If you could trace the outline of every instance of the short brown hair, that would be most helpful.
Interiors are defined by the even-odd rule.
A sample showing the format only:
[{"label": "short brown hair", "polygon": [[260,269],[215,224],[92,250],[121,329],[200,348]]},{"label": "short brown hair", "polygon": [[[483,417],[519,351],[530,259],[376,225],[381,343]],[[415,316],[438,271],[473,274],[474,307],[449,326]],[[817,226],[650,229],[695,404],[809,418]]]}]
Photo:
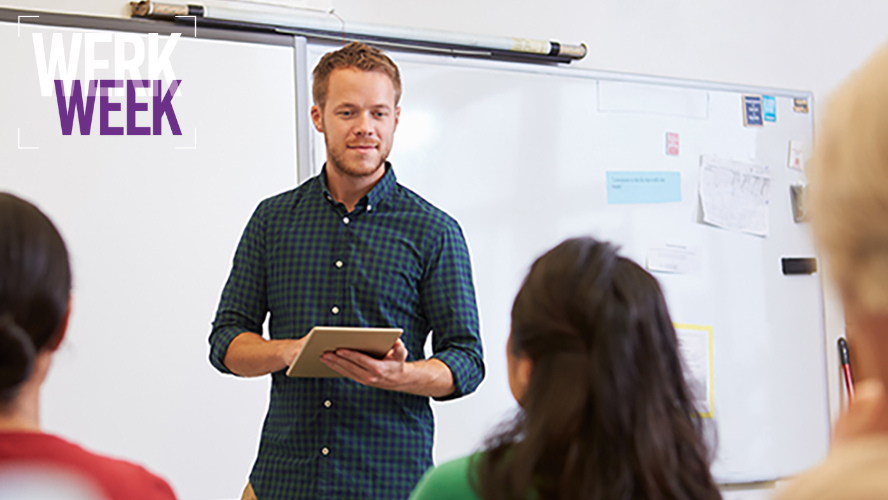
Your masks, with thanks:
[{"label": "short brown hair", "polygon": [[888,44],[872,55],[863,67],[850,76],[832,98],[820,128],[813,158],[810,164],[810,211],[815,237],[829,264],[829,271],[847,301],[869,312],[888,312],[888,190],[888,144],[885,140],[888,130]]},{"label": "short brown hair", "polygon": [[391,79],[394,89],[396,106],[399,101],[401,94],[401,86],[399,70],[393,61],[380,50],[360,42],[352,42],[341,49],[325,54],[313,70],[313,99],[315,104],[323,108],[326,100],[330,73],[337,69],[353,68],[363,71],[378,71],[384,73]]}]

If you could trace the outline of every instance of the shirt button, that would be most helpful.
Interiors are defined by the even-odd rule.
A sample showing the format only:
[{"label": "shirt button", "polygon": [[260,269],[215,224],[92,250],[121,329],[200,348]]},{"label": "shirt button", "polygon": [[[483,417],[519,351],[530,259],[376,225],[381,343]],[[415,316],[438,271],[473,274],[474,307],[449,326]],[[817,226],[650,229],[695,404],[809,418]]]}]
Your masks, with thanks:
[{"label": "shirt button", "polygon": [[329,450],[327,447],[323,447],[321,450],[322,455],[326,456],[327,455],[329,454]]},{"label": "shirt button", "polygon": [[327,400],[323,403],[326,408],[330,408],[332,404],[333,403],[329,400]]},{"label": "shirt button", "polygon": [[368,212],[372,210],[372,206],[368,204],[367,206],[367,210]]},{"label": "shirt button", "polygon": [[335,262],[335,266],[338,268],[341,268],[343,266],[343,262],[340,260],[339,260]]},{"label": "shirt button", "polygon": [[334,315],[339,313],[340,309],[339,310],[338,306],[333,306],[331,310],[331,311]]},{"label": "shirt button", "polygon": [[343,223],[347,225],[350,221],[348,217],[344,217],[342,220]]}]

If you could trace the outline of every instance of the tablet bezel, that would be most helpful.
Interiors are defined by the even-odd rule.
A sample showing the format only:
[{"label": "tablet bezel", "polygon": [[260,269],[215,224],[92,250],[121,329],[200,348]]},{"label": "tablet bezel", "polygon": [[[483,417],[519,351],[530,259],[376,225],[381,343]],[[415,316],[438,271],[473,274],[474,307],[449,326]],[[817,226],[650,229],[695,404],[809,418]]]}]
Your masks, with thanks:
[{"label": "tablet bezel", "polygon": [[373,357],[382,357],[393,347],[396,341],[403,334],[403,329],[399,328],[332,327],[322,326],[315,326],[306,336],[302,348],[286,372],[287,377],[332,378],[345,377],[323,363],[320,359],[324,352],[332,351],[342,348],[363,352]]}]

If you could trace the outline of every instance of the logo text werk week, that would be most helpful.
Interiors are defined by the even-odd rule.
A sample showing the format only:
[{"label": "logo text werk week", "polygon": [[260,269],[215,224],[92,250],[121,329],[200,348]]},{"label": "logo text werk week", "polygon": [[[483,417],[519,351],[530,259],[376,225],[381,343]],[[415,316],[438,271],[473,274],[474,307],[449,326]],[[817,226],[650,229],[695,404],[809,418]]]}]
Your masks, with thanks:
[{"label": "logo text werk week", "polygon": [[[172,33],[161,51],[158,33],[149,33],[147,51],[141,35],[122,33],[73,33],[67,58],[62,33],[52,34],[48,60],[42,33],[33,33],[33,41],[41,93],[45,97],[52,95],[54,87],[63,135],[71,135],[76,115],[81,136],[90,134],[95,106],[96,95],[99,94],[99,135],[162,135],[162,118],[166,116],[173,135],[182,135],[172,104],[172,97],[183,94],[178,90],[182,80],[176,80],[169,59],[181,34]],[[96,70],[108,70],[110,61],[96,58],[96,44],[114,43],[114,79],[95,79]],[[116,96],[126,95],[126,127],[112,127],[109,123],[109,113],[121,110],[121,103],[108,99],[113,88]],[[136,113],[148,111],[149,103],[136,101],[136,97],[145,95],[144,89],[151,89],[152,127],[136,127]],[[83,44],[85,84],[75,78],[80,60],[81,46]],[[141,79],[140,69],[147,55],[148,63],[148,79]],[[158,78],[161,72],[170,84],[164,92],[162,80]],[[133,53],[132,58],[126,59],[127,52]]]}]

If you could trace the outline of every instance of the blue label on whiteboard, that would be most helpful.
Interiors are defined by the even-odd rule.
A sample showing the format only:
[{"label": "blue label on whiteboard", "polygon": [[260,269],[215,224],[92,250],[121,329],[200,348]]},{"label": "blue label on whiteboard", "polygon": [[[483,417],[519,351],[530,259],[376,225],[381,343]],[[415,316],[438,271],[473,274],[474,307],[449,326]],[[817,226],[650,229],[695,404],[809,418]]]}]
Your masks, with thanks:
[{"label": "blue label on whiteboard", "polygon": [[771,122],[776,122],[777,117],[776,114],[777,111],[776,106],[776,101],[775,97],[771,96],[762,96],[762,109],[763,113],[764,121]]},{"label": "blue label on whiteboard", "polygon": [[607,171],[606,175],[607,189],[607,203],[612,204],[631,204],[681,202],[681,177],[680,172],[626,171]]},{"label": "blue label on whiteboard", "polygon": [[743,96],[744,118],[744,124],[747,126],[763,126],[762,109],[762,101],[761,96]]}]

